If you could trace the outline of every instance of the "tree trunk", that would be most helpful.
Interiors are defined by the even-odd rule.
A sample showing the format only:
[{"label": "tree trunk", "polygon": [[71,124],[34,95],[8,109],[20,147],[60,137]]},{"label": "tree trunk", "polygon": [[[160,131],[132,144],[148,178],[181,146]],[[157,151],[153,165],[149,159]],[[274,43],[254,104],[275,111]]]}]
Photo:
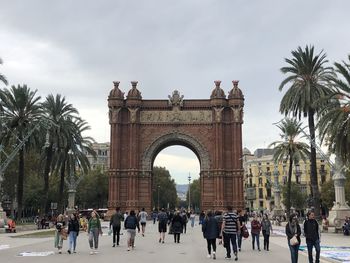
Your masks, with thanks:
[{"label": "tree trunk", "polygon": [[313,143],[312,142],[310,146],[311,152],[310,156],[311,168],[310,179],[312,191],[313,203],[315,215],[316,218],[319,218],[320,214],[320,195],[318,185],[318,179],[316,162],[315,133],[314,115],[314,111],[310,110],[308,113],[308,119],[310,138]]},{"label": "tree trunk", "polygon": [[53,155],[52,150],[53,147],[52,142],[46,150],[46,158],[44,172],[44,209],[45,213],[48,213],[50,207],[49,206],[49,175],[51,168],[52,159]]},{"label": "tree trunk", "polygon": [[65,175],[66,163],[66,159],[65,157],[61,167],[60,174],[59,194],[58,209],[62,212],[60,213],[64,213],[64,204],[63,200],[64,182]]},{"label": "tree trunk", "polygon": [[[17,210],[17,220],[19,220],[22,218],[23,202],[23,198],[24,178],[24,145],[19,151],[19,167],[18,174],[17,193],[17,201],[18,205]],[[19,139],[22,140],[22,136],[20,134]]]},{"label": "tree trunk", "polygon": [[290,151],[289,156],[289,169],[288,173],[287,190],[287,197],[286,204],[287,216],[287,220],[289,220],[291,205],[291,182],[293,166],[293,155]]}]

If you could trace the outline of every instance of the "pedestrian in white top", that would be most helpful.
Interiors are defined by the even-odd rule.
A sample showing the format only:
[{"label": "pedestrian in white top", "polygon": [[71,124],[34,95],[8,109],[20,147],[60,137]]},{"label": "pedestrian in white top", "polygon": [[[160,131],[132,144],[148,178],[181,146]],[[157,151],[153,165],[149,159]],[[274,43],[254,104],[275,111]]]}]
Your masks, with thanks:
[{"label": "pedestrian in white top", "polygon": [[139,216],[138,214],[140,225],[141,223],[142,235],[143,237],[145,233],[145,229],[147,220],[147,216],[148,216],[147,212],[145,212],[145,208],[142,208],[141,212],[139,212]]}]

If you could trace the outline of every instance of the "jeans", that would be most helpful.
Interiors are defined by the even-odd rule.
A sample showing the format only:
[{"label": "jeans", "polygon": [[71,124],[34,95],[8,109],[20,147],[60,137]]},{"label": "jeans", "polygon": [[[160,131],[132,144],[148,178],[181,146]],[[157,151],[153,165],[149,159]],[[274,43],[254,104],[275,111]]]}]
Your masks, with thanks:
[{"label": "jeans", "polygon": [[76,242],[78,233],[75,231],[70,231],[69,236],[69,250],[71,251],[75,251],[76,247]]},{"label": "jeans", "polygon": [[255,241],[256,239],[257,247],[260,251],[260,242],[259,237],[260,239],[260,235],[259,233],[257,234],[251,233],[252,235],[252,248],[255,249]]},{"label": "jeans", "polygon": [[96,248],[94,249],[98,249],[99,232],[99,229],[97,228],[92,228],[89,233],[89,244],[91,249]]},{"label": "jeans", "polygon": [[[118,246],[119,244],[120,237],[120,233],[121,227],[120,226],[113,226],[113,244],[117,243]],[[117,235],[117,239],[116,241],[116,237]]]},{"label": "jeans", "polygon": [[216,239],[207,239],[207,244],[208,254],[211,254],[211,247],[213,248],[213,252],[216,252]]},{"label": "jeans", "polygon": [[264,249],[269,250],[269,239],[270,235],[268,233],[267,235],[265,231],[263,231],[264,243]]},{"label": "jeans", "polygon": [[316,253],[316,258],[315,263],[319,263],[320,253],[320,242],[319,240],[313,241],[308,241],[307,239],[307,245],[308,253],[309,263],[313,263],[313,257],[312,253],[313,247],[315,247]]},{"label": "jeans", "polygon": [[180,241],[180,233],[174,233],[174,241],[175,243],[179,243]]},{"label": "jeans", "polygon": [[191,227],[193,228],[194,227],[195,219],[196,218],[191,218]]},{"label": "jeans", "polygon": [[238,248],[241,249],[242,241],[242,239],[243,235],[242,237],[242,232],[239,234],[237,234],[238,244]]},{"label": "jeans", "polygon": [[229,234],[223,233],[224,243],[225,249],[226,247],[227,257],[230,258],[231,256],[231,245],[232,243],[232,248],[235,255],[237,254],[237,245],[236,234]]},{"label": "jeans", "polygon": [[291,263],[296,263],[298,262],[298,258],[299,244],[297,245],[292,246],[290,243],[289,239],[288,242],[288,243],[291,255]]}]

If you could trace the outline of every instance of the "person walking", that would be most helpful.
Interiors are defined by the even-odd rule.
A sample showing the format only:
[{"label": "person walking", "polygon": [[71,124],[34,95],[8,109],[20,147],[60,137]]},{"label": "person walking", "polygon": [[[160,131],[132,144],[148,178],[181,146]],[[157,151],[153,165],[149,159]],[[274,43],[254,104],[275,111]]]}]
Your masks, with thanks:
[{"label": "person walking", "polygon": [[[204,238],[207,240],[207,249],[208,253],[207,258],[211,258],[211,254],[213,259],[216,259],[216,240],[219,236],[220,228],[219,230],[219,225],[212,211],[208,210],[205,218],[204,219],[202,226],[202,230]],[[211,247],[213,250],[212,255],[211,252]]]},{"label": "person walking", "polygon": [[186,234],[187,228],[188,219],[187,214],[185,210],[183,210],[180,215],[182,216],[183,224],[183,233]]},{"label": "person walking", "polygon": [[177,210],[174,215],[172,219],[171,225],[174,236],[174,242],[176,243],[180,243],[180,236],[183,231],[183,220],[182,216],[181,216],[179,211]]},{"label": "person walking", "polygon": [[315,263],[319,263],[320,261],[320,228],[318,223],[315,219],[315,215],[314,212],[308,212],[307,217],[303,225],[304,227],[304,235],[305,235],[308,252],[309,263],[313,263],[313,256],[312,252],[314,246],[315,247],[316,255]]},{"label": "person walking", "polygon": [[244,228],[246,223],[246,219],[244,215],[244,210],[239,210],[237,211],[239,216],[238,218],[240,223],[240,230],[237,236],[238,240],[238,248],[240,252],[241,250],[243,234],[243,228]]},{"label": "person walking", "polygon": [[297,263],[298,261],[298,254],[299,248],[301,241],[300,237],[301,233],[301,228],[300,228],[296,214],[291,214],[288,222],[285,229],[286,234],[289,248],[290,249],[291,257],[291,262],[293,263]]},{"label": "person walking", "polygon": [[91,251],[90,250],[90,255],[97,254],[98,247],[99,241],[99,233],[102,237],[102,233],[101,222],[99,216],[95,210],[91,212],[91,216],[88,222],[88,236],[89,244]]},{"label": "person walking", "polygon": [[190,214],[191,227],[193,228],[195,224],[195,214],[192,210]]},{"label": "person walking", "polygon": [[257,215],[255,213],[254,218],[251,223],[251,227],[252,243],[252,249],[255,250],[255,239],[257,245],[258,251],[262,251],[260,249],[260,238],[261,224],[259,220]]},{"label": "person walking", "polygon": [[164,208],[162,208],[160,212],[159,214],[158,212],[158,228],[160,236],[159,241],[159,243],[164,243],[165,235],[165,234],[167,231],[167,227],[168,217],[166,213]]},{"label": "person walking", "polygon": [[141,228],[142,236],[144,237],[146,225],[147,220],[147,216],[148,216],[147,212],[145,212],[145,208],[142,208],[142,210],[139,214],[139,216],[138,216],[140,220]]},{"label": "person walking", "polygon": [[227,213],[224,214],[221,232],[221,236],[222,236],[224,241],[224,245],[226,249],[226,259],[230,259],[231,257],[231,245],[232,243],[232,247],[235,257],[235,261],[239,260],[238,259],[237,244],[237,238],[236,240],[237,234],[238,234],[240,229],[240,225],[237,214],[233,212],[232,207],[228,205],[227,209]]},{"label": "person walking", "polygon": [[61,254],[62,254],[63,241],[66,237],[65,227],[66,223],[65,224],[64,216],[61,214],[59,214],[56,219],[55,226],[55,234],[54,243],[54,247],[58,249],[58,253]]},{"label": "person walking", "polygon": [[113,235],[113,243],[112,247],[119,246],[120,238],[121,222],[124,221],[124,217],[120,211],[120,208],[118,207],[117,206],[116,211],[112,216],[110,220],[110,224],[109,228],[111,229],[112,227]]},{"label": "person walking", "polygon": [[264,238],[264,250],[270,251],[269,250],[269,239],[270,235],[272,232],[273,231],[271,221],[269,219],[267,214],[265,214],[264,213],[263,218],[261,223],[263,236]]},{"label": "person walking", "polygon": [[70,218],[68,224],[68,233],[69,243],[69,247],[67,252],[70,254],[73,252],[74,253],[76,253],[76,243],[77,237],[79,234],[80,225],[77,217],[74,213],[70,215]]},{"label": "person walking", "polygon": [[131,210],[129,216],[125,219],[124,224],[124,226],[127,231],[127,243],[128,247],[127,250],[130,251],[131,247],[133,250],[135,246],[136,228],[139,230],[137,231],[140,232],[140,228],[138,219],[137,218],[134,210]]},{"label": "person walking", "polygon": [[156,220],[157,220],[158,214],[156,210],[153,210],[152,215],[153,224],[155,224]]}]

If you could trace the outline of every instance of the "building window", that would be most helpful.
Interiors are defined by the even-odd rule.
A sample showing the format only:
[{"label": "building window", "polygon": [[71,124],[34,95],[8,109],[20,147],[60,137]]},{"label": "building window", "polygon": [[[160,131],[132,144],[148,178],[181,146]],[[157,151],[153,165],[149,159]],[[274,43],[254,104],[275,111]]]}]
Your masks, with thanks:
[{"label": "building window", "polygon": [[252,178],[250,178],[249,181],[249,185],[252,186]]},{"label": "building window", "polygon": [[259,201],[259,204],[260,208],[263,208],[263,201]]},{"label": "building window", "polygon": [[267,189],[267,198],[270,199],[271,197],[271,189],[269,189],[271,188]]},{"label": "building window", "polygon": [[259,188],[259,199],[263,199],[263,189],[261,188]]},{"label": "building window", "polygon": [[259,178],[259,186],[262,186],[262,178]]}]

